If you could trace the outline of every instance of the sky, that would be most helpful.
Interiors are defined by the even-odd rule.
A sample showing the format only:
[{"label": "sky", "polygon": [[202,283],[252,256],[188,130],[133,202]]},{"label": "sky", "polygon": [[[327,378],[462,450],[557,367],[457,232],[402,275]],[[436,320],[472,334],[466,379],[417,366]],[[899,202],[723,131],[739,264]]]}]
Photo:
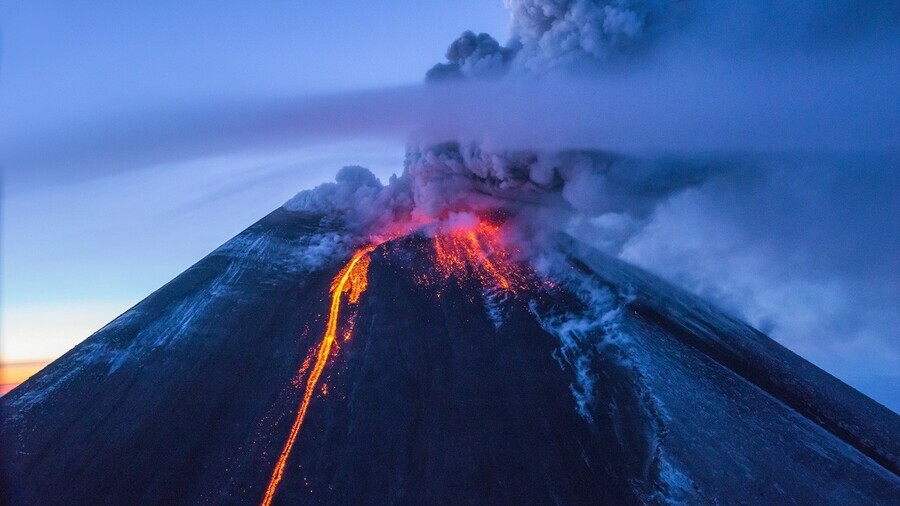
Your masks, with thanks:
[{"label": "sky", "polygon": [[[16,1],[0,3],[0,139],[37,139],[42,153],[91,127],[103,130],[129,126],[129,115],[153,111],[161,115],[185,103],[230,103],[261,96],[300,96],[383,88],[421,82],[425,71],[445,50],[448,43],[468,27],[503,34],[509,18],[501,3],[491,4],[476,0],[388,1],[372,3],[338,0],[331,2],[270,2],[252,6],[239,2],[110,2]],[[247,226],[301,190],[332,179],[340,166],[362,163],[384,178],[402,169],[405,138],[382,138],[339,141],[330,139],[274,148],[223,146],[188,153],[186,157],[87,159],[82,170],[66,170],[67,159],[24,169],[6,160],[3,164],[2,209],[2,336],[0,354],[5,361],[42,360],[60,355]]]},{"label": "sky", "polygon": [[[627,16],[603,25],[603,36],[572,38],[580,20],[567,19],[541,35],[529,31],[546,22],[522,7],[545,0],[512,0],[515,23],[501,0],[274,2],[251,6],[237,2],[92,2],[88,4],[46,0],[0,2],[0,206],[0,361],[40,361],[60,355],[297,192],[331,179],[343,165],[365,165],[384,181],[402,168],[412,129],[421,144],[452,139],[476,142],[492,150],[585,148],[645,153],[702,153],[738,170],[706,171],[686,185],[662,166],[656,184],[679,190],[652,195],[604,196],[623,208],[602,208],[586,224],[603,232],[594,245],[674,281],[748,320],[798,353],[893,408],[900,409],[900,349],[894,330],[900,323],[896,244],[900,148],[900,58],[896,42],[897,7],[875,0],[848,16],[841,1],[811,2],[785,13],[763,1],[695,2],[693,15],[660,11],[676,21],[639,30]],[[523,45],[513,60],[489,43],[467,56],[445,61],[468,80],[454,85],[421,86],[425,75],[463,30],[490,33],[502,44],[513,31]],[[543,73],[602,60],[612,71],[604,79],[478,80],[499,73]],[[615,179],[615,173],[569,184],[568,201],[592,205]],[[638,45],[617,44],[634,33],[643,37]],[[616,67],[617,57],[639,64]]]}]

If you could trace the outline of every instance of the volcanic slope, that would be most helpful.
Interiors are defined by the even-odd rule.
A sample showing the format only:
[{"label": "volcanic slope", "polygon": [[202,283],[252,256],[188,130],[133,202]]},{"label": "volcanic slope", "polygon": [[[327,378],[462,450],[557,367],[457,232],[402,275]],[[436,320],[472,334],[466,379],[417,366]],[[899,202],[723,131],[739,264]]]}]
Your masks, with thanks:
[{"label": "volcanic slope", "polygon": [[[443,269],[436,255],[447,250],[438,239],[418,233],[365,249],[351,266],[349,253],[317,264],[321,242],[331,237],[319,217],[279,209],[234,238],[0,400],[3,492],[10,504],[383,504],[388,503],[563,504],[895,504],[900,494],[900,418],[753,329],[663,281],[560,236],[553,244],[559,261],[543,280],[526,266],[508,267],[517,273],[512,282],[504,269],[484,264]],[[323,362],[319,362],[332,314],[337,322]]]}]

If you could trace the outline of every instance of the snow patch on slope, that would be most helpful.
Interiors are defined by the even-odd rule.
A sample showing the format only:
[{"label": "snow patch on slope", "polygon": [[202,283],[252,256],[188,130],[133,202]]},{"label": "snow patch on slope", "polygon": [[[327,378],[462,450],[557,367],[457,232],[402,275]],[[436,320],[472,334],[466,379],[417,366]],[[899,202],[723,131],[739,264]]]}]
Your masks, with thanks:
[{"label": "snow patch on slope", "polygon": [[504,309],[503,305],[507,302],[508,296],[502,291],[494,289],[486,289],[483,294],[484,300],[484,306],[488,317],[493,324],[496,330],[500,329],[505,319]]},{"label": "snow patch on slope", "polygon": [[[580,414],[588,421],[593,421],[589,411],[594,402],[593,393],[597,375],[591,369],[592,359],[596,353],[613,351],[610,346],[620,348],[632,339],[621,328],[621,317],[624,306],[630,299],[631,295],[627,293],[619,294],[585,276],[577,275],[569,271],[559,270],[549,274],[553,278],[559,280],[561,285],[574,294],[581,303],[581,307],[575,311],[541,310],[537,301],[531,301],[530,306],[531,311],[544,330],[559,338],[560,346],[553,355],[563,370],[571,370],[576,378],[570,387]],[[614,353],[620,365],[627,365],[629,358],[626,353]],[[563,265],[552,261],[549,265]]]},{"label": "snow patch on slope", "polygon": [[[640,393],[638,401],[650,423],[648,435],[649,453],[644,466],[647,482],[633,484],[639,495],[664,504],[694,504],[700,502],[708,502],[694,482],[679,465],[668,456],[665,447],[668,415],[663,402],[649,387],[649,365],[637,344],[636,338],[627,331],[626,316],[630,305],[637,297],[630,283],[610,284],[593,274],[583,273],[558,258],[550,262],[537,261],[538,266],[553,266],[542,274],[555,280],[557,287],[575,296],[580,305],[573,309],[546,308],[533,299],[530,304],[531,311],[544,330],[558,338],[561,346],[554,352],[554,357],[561,368],[572,372],[575,381],[569,386],[579,413],[590,424],[596,423],[591,413],[596,409],[614,411],[620,408],[614,399],[608,407],[597,407],[595,395],[600,375],[593,368],[597,364],[612,363],[630,372]],[[614,423],[613,428],[619,441],[626,441],[623,427],[619,427]]]}]

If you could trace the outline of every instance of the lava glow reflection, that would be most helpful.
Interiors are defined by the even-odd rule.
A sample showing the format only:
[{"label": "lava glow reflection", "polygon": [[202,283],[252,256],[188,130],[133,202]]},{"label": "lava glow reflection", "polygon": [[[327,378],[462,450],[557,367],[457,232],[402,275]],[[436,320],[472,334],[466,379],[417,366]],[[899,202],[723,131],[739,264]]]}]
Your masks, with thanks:
[{"label": "lava glow reflection", "polygon": [[348,303],[356,304],[367,286],[368,270],[370,262],[369,254],[374,250],[374,246],[369,246],[356,252],[348,263],[331,283],[331,302],[326,331],[316,353],[315,363],[308,377],[302,401],[286,443],[281,453],[271,476],[262,504],[266,506],[271,504],[278,486],[282,479],[287,460],[295,443],[320,377],[329,359],[337,334],[342,295],[348,293]]}]

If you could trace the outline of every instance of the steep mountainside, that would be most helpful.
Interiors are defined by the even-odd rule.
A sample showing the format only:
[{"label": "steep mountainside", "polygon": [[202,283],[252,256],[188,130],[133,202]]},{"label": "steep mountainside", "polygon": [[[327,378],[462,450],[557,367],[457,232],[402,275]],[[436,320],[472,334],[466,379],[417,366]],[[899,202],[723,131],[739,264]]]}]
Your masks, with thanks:
[{"label": "steep mountainside", "polygon": [[[759,332],[661,280],[560,236],[557,246],[566,263],[554,283],[527,283],[515,291],[499,291],[477,276],[434,276],[435,238],[417,234],[384,243],[370,253],[365,287],[352,307],[352,323],[339,322],[334,349],[309,402],[309,409],[273,497],[276,504],[500,503],[891,504],[900,496],[900,417],[798,357]],[[312,262],[312,250],[325,233],[319,218],[281,209],[237,236],[0,400],[3,491],[11,504],[260,504],[291,432],[329,318],[330,286],[348,258]]]}]

